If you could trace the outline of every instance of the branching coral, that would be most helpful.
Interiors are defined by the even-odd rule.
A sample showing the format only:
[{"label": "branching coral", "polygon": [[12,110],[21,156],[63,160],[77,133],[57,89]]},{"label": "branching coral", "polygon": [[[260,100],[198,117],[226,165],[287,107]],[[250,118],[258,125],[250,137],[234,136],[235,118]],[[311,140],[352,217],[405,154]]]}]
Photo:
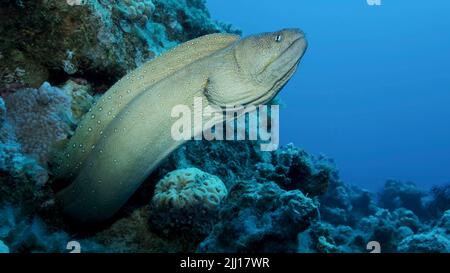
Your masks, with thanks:
[{"label": "branching coral", "polygon": [[165,233],[169,233],[175,231],[189,231],[196,234],[207,234],[216,217],[217,209],[223,200],[227,195],[227,189],[221,180],[217,177],[204,172],[195,168],[188,168],[174,171],[168,174],[156,185],[155,194],[151,202],[151,214],[150,219],[152,227]]}]

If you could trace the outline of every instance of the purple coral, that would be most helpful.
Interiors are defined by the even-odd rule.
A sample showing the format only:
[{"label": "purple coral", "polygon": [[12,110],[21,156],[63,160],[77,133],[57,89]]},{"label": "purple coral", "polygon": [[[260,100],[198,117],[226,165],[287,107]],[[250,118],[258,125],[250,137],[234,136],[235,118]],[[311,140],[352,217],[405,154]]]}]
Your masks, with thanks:
[{"label": "purple coral", "polygon": [[21,89],[11,94],[4,99],[8,110],[7,118],[14,129],[18,142],[21,143],[23,152],[38,160],[42,164],[46,164],[48,160],[51,146],[57,141],[62,140],[67,138],[71,131],[71,97],[67,95],[64,91],[52,86],[46,82],[38,89],[29,88]]}]

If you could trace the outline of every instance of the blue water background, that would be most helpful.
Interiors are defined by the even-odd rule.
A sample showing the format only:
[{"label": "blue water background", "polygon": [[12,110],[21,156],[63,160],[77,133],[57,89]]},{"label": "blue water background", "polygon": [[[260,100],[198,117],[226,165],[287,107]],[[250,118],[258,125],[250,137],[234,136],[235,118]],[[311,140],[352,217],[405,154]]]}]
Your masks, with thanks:
[{"label": "blue water background", "polygon": [[340,1],[322,0],[229,0],[225,1],[209,0],[208,6],[214,18],[232,23],[244,31],[244,35],[281,29],[287,27],[300,27],[306,32],[310,46],[298,72],[280,95],[286,107],[281,111],[281,143],[292,143],[314,153],[323,153],[335,159],[344,180],[371,189],[379,189],[388,178],[412,181],[424,187],[450,182],[450,0],[425,0],[394,1],[382,0],[382,6],[369,6],[365,0]]}]

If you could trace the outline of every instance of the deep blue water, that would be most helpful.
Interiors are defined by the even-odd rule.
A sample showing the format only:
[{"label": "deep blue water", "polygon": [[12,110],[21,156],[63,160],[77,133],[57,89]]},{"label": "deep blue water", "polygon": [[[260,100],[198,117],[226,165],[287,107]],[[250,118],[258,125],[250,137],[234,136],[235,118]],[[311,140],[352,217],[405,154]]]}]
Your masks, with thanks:
[{"label": "deep blue water", "polygon": [[389,178],[411,181],[425,187],[450,182],[450,0],[426,1],[422,0],[396,1],[382,0],[382,6],[368,6],[365,0],[341,1],[307,0],[208,0],[208,6],[214,18],[232,23],[244,31],[244,35],[261,32],[272,31],[287,27],[301,27],[306,33],[310,45],[298,72],[281,94],[285,107],[281,113],[281,138],[283,143],[291,142],[313,153],[324,153],[335,159],[345,181],[371,189],[377,189]]}]

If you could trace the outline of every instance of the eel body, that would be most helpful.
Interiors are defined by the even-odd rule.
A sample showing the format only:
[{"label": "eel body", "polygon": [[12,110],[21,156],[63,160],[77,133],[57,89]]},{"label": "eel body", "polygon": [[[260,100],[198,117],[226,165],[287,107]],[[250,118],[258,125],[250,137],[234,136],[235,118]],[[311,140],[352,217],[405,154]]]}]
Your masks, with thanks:
[{"label": "eel body", "polygon": [[[171,127],[177,119],[171,116],[172,109],[180,104],[192,107],[196,98],[202,98],[205,107],[209,105],[225,106],[267,103],[272,99],[293,74],[306,48],[306,43],[302,32],[293,29],[257,35],[242,39],[236,36],[227,34],[218,34],[208,35],[183,44],[128,74],[108,91],[84,118],[66,147],[55,159],[55,173],[57,178],[67,180],[71,183],[57,194],[66,215],[81,223],[98,222],[109,218],[124,204],[146,178],[168,155],[185,142],[185,140],[174,140],[171,134]],[[204,128],[192,127],[193,135],[200,134]],[[207,117],[203,122],[213,127],[214,121]]]}]

